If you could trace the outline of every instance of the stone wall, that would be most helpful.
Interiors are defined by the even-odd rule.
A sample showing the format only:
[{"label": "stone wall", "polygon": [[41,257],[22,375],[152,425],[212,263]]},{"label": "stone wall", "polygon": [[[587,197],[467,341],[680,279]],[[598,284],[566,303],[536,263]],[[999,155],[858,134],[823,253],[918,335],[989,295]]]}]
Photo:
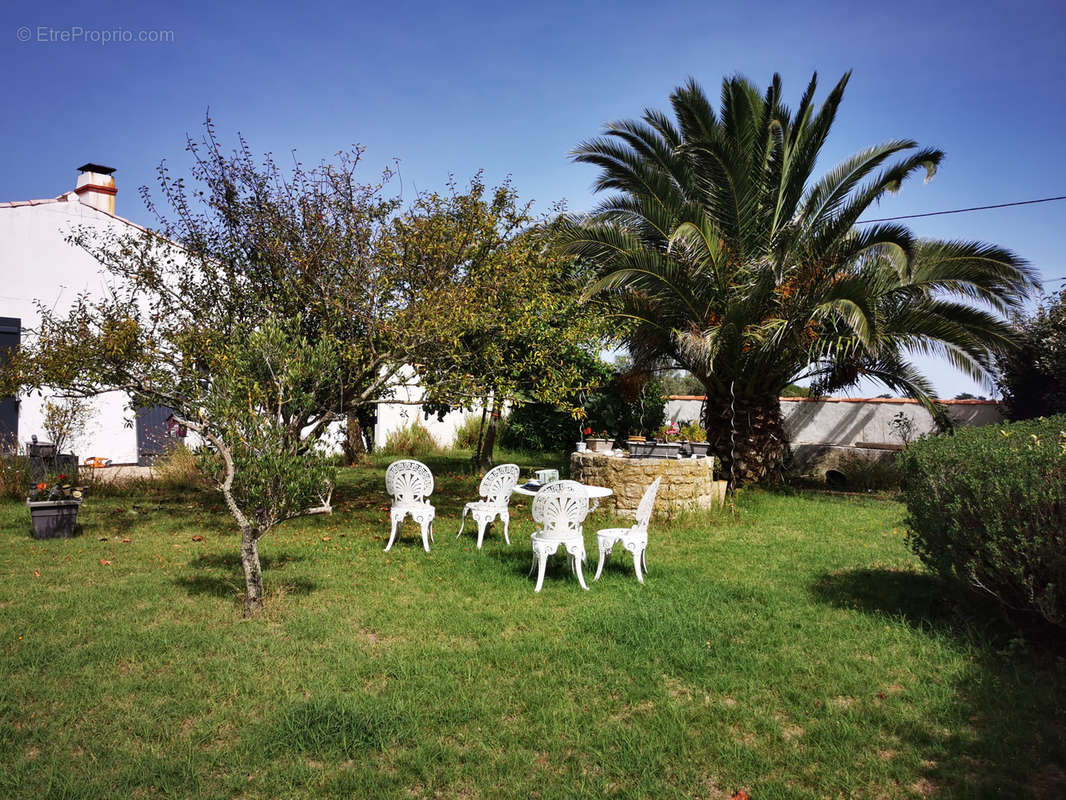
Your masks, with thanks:
[{"label": "stone wall", "polygon": [[621,515],[633,516],[646,489],[656,477],[662,476],[663,480],[656,498],[655,512],[668,516],[681,511],[708,509],[724,504],[726,482],[713,480],[714,458],[683,459],[629,458],[602,454],[574,452],[571,456],[571,477],[585,484],[610,487],[615,495],[602,502],[605,507],[612,508]]}]

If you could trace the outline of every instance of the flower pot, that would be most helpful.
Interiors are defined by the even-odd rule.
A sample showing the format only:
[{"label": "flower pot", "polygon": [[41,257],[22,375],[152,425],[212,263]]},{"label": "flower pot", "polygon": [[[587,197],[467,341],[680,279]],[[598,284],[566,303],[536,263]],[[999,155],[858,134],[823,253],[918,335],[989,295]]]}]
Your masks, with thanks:
[{"label": "flower pot", "polygon": [[610,440],[597,438],[591,438],[586,441],[589,451],[596,453],[601,453],[610,451],[612,442]]},{"label": "flower pot", "polygon": [[576,452],[581,453],[586,452],[587,448],[586,442],[582,441],[576,443]]},{"label": "flower pot", "polygon": [[689,454],[693,456],[704,457],[709,456],[709,443],[705,442],[690,442],[688,446]]},{"label": "flower pot", "polygon": [[650,456],[653,448],[653,444],[642,441],[638,442],[632,440],[627,443],[630,457],[637,458]]},{"label": "flower pot", "polygon": [[675,458],[679,456],[682,445],[678,442],[667,442],[663,443],[657,442],[652,447],[651,457],[664,458]]},{"label": "flower pot", "polygon": [[30,511],[34,538],[39,539],[62,538],[68,538],[73,535],[77,521],[78,510],[81,500],[63,500],[27,501]]}]

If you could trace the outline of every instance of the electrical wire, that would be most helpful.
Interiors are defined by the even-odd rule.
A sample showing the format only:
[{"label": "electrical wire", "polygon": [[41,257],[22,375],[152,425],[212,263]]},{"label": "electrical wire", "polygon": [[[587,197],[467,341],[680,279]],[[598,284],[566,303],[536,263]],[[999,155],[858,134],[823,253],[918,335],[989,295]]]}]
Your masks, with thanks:
[{"label": "electrical wire", "polygon": [[915,214],[864,220],[860,220],[855,224],[865,224],[909,219],[963,213],[967,212],[1019,206],[1066,200],[1066,195],[1023,201],[973,207]]}]

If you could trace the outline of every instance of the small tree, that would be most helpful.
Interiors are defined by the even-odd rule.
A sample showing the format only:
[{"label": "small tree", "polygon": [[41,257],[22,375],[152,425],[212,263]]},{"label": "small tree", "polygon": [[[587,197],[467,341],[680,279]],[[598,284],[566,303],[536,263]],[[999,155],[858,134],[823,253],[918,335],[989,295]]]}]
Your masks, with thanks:
[{"label": "small tree", "polygon": [[80,229],[70,239],[98,259],[112,280],[102,298],[81,296],[67,314],[40,305],[41,325],[3,375],[12,388],[60,387],[68,394],[82,397],[115,390],[127,391],[133,406],[163,404],[210,445],[219,489],[240,529],[246,583],[245,614],[255,614],[263,600],[257,541],[282,519],[328,508],[330,476],[316,449],[330,426],[375,403],[400,377],[404,363],[432,363],[453,356],[459,287],[452,286],[424,263],[403,259],[391,224],[400,202],[382,195],[391,171],[375,184],[361,184],[354,175],[363,150],[357,148],[311,170],[298,163],[285,175],[269,157],[258,163],[244,143],[231,155],[225,155],[208,120],[202,141],[189,141],[195,190],[160,166],[161,206],[143,189],[145,201],[158,220],[158,231],[104,233]]},{"label": "small tree", "polygon": [[50,399],[43,404],[42,428],[46,437],[55,447],[57,453],[62,453],[63,449],[85,434],[92,419],[95,415],[95,411],[89,402],[80,397],[61,397],[54,400]]},{"label": "small tree", "polygon": [[312,343],[298,331],[302,320],[281,320],[269,315],[256,324],[242,324],[222,334],[209,325],[206,334],[195,327],[193,320],[157,295],[154,310],[142,317],[140,302],[113,294],[96,303],[82,297],[68,315],[59,318],[42,309],[43,320],[36,341],[14,358],[23,386],[59,385],[84,397],[115,390],[128,392],[133,406],[163,404],[173,409],[176,420],[198,434],[206,442],[205,464],[240,530],[242,564],[246,581],[245,616],[250,616],[262,607],[263,588],[258,546],[260,538],[280,522],[301,515],[328,511],[333,481],[331,468],[314,444],[322,436],[323,426],[307,431],[292,422],[309,418],[327,419],[330,411],[320,405],[320,398],[336,393],[339,360],[335,343],[324,340]]},{"label": "small tree", "polygon": [[[426,388],[425,409],[429,413],[480,406],[484,413],[473,460],[484,470],[491,466],[501,413],[507,404],[546,403],[565,405],[578,388],[587,387],[594,377],[589,369],[600,341],[603,316],[598,303],[583,302],[581,296],[587,277],[579,262],[554,250],[555,223],[550,215],[535,219],[509,182],[488,191],[478,174],[464,194],[451,183],[447,194],[425,193],[394,224],[404,259],[422,264],[452,289],[452,298],[462,304],[438,356],[422,360],[418,375]],[[576,415],[581,409],[571,404],[567,410]]]},{"label": "small tree", "polygon": [[1015,326],[1020,343],[1018,350],[1004,354],[997,358],[998,377],[997,382],[1010,417],[1019,420],[1066,413],[1066,288],[1058,294],[1046,296],[1033,315],[1016,317]]}]

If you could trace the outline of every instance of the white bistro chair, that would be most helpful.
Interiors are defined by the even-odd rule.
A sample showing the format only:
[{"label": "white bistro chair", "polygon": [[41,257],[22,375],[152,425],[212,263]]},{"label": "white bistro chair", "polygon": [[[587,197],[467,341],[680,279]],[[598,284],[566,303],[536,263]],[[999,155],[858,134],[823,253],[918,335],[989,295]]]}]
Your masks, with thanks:
[{"label": "white bistro chair", "polygon": [[582,564],[586,559],[582,525],[589,511],[589,498],[584,486],[572,480],[563,480],[546,485],[540,489],[534,497],[532,505],[532,518],[543,527],[532,534],[531,542],[538,573],[535,592],[539,592],[543,584],[547,559],[550,555],[555,554],[561,545],[565,548],[572,568],[582,588],[587,590],[582,571]]},{"label": "white bistro chair", "polygon": [[433,533],[432,526],[436,511],[427,498],[432,494],[434,482],[431,470],[424,464],[415,460],[405,459],[391,463],[387,469],[385,479],[387,492],[392,498],[392,505],[390,511],[391,525],[390,539],[384,551],[389,551],[393,545],[404,520],[409,514],[420,527],[424,549],[429,552]]},{"label": "white bistro chair", "polygon": [[467,503],[462,511],[461,528],[456,537],[460,537],[465,527],[465,520],[469,512],[477,526],[477,548],[481,549],[485,531],[489,525],[498,517],[503,522],[505,542],[509,545],[509,502],[511,494],[519,479],[520,469],[516,464],[503,464],[489,470],[480,483],[479,494],[483,499]]},{"label": "white bistro chair", "polygon": [[632,553],[636,576],[639,582],[643,583],[642,569],[647,572],[645,555],[648,539],[648,527],[652,513],[657,492],[662,478],[658,476],[646,490],[638,506],[636,514],[636,523],[630,528],[603,529],[597,532],[597,542],[599,558],[594,580],[599,578],[615,544],[619,543]]}]

